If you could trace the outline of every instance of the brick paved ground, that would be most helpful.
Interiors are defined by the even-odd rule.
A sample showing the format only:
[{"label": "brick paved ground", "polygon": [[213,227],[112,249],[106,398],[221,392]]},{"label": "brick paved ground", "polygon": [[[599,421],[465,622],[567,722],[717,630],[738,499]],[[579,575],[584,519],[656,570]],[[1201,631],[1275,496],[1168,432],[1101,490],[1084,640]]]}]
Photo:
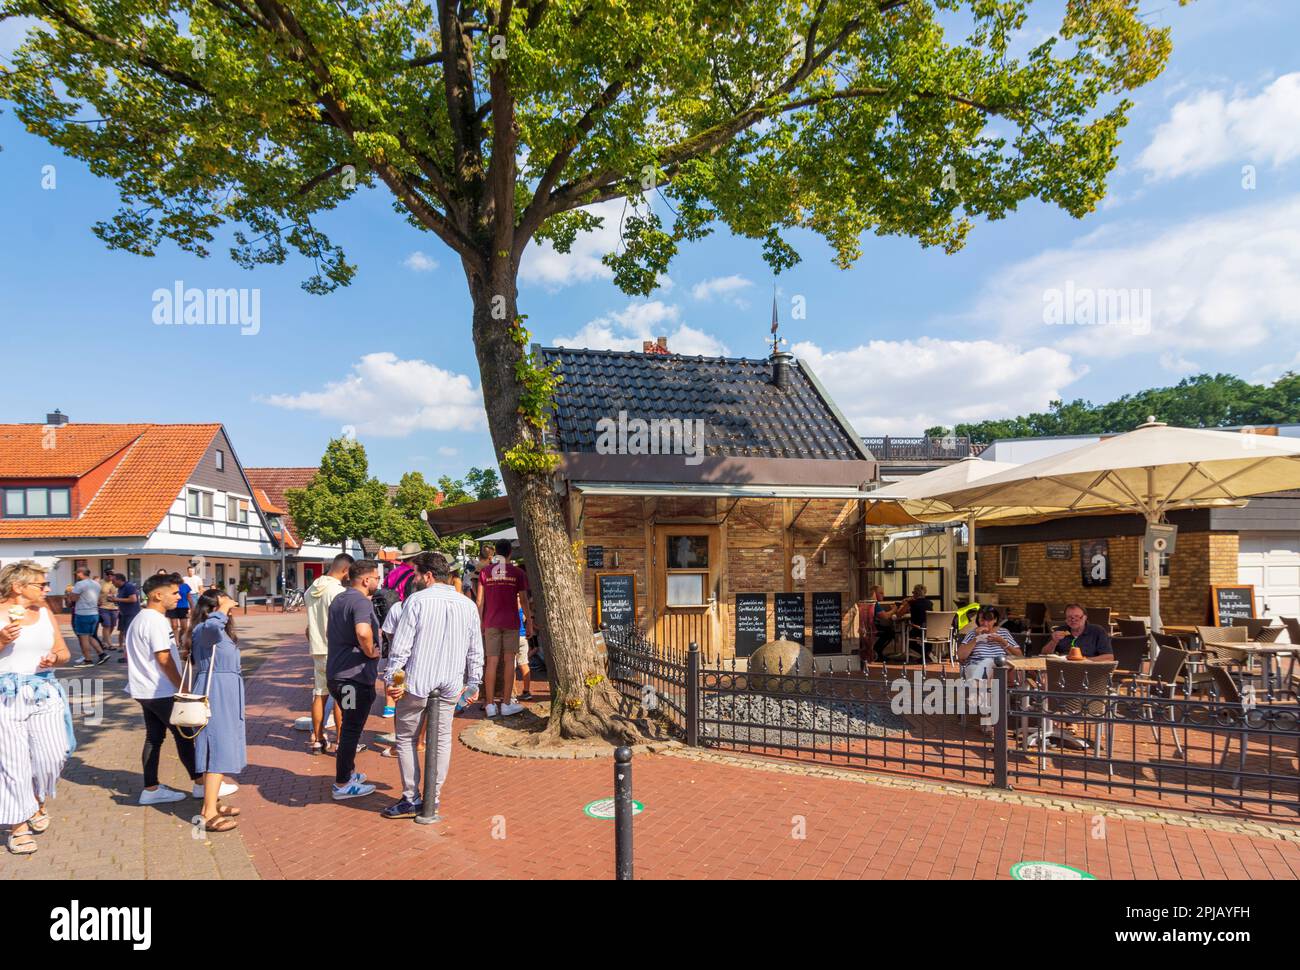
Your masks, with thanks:
[{"label": "brick paved ground", "polygon": [[[290,727],[309,700],[310,666],[301,637],[302,614],[251,616],[240,625],[248,663],[267,658],[248,680],[249,765],[234,800],[243,810],[240,830],[193,841],[183,812],[137,807],[139,739],[135,710],[121,694],[120,665],[97,668],[107,683],[104,724],[80,729],[83,742],[53,804],[54,825],[34,858],[0,858],[0,878],[180,875],[190,877],[610,878],[613,870],[613,823],[586,818],[581,806],[611,793],[611,761],[533,761],[495,757],[455,745],[442,825],[427,827],[383,820],[376,812],[392,798],[397,786],[396,763],[367,748],[358,764],[380,787],[367,799],[335,804],[329,797],[333,759],[306,754],[303,735]],[[635,768],[635,797],[647,807],[636,823],[636,875],[645,878],[1005,878],[1016,861],[1045,859],[1070,864],[1104,878],[1300,878],[1300,842],[1127,817],[1101,819],[1093,812],[1044,804],[1024,804],[874,783],[861,771],[851,779],[796,774],[790,765],[758,767],[674,754],[639,756]],[[182,784],[172,751],[165,754],[166,783]],[[370,727],[382,730],[386,722],[372,716]],[[457,719],[457,732],[473,721]]]},{"label": "brick paved ground", "polygon": [[[40,850],[31,856],[17,857],[0,850],[0,880],[12,878],[66,879],[71,878],[257,878],[258,874],[237,834],[227,833],[196,840],[189,820],[201,803],[193,800],[158,806],[141,806],[136,802],[143,784],[140,763],[143,732],[139,706],[126,695],[125,666],[116,662],[116,652],[108,663],[94,668],[62,668],[58,673],[73,701],[78,746],[59,783],[57,796],[48,803],[53,824],[39,840]],[[255,669],[291,631],[303,629],[302,614],[239,617],[245,669]],[[162,783],[188,791],[189,783],[180,765],[170,738],[162,755],[160,775]],[[74,660],[80,654],[66,617],[61,617]],[[95,696],[102,698],[98,718],[91,710]],[[76,712],[78,696],[85,698],[86,713]],[[241,806],[247,797],[242,791],[233,796]]]},{"label": "brick paved ground", "polygon": [[[1106,818],[1103,824],[1091,813],[909,790],[662,755],[645,755],[635,765],[635,798],[647,807],[636,823],[636,874],[646,878],[1007,878],[1011,864],[1024,860],[1059,861],[1108,878],[1300,878],[1300,843],[1137,820]],[[376,811],[396,796],[397,766],[370,749],[359,754],[358,765],[380,788],[366,799],[334,804],[328,796],[333,760],[304,754],[301,735],[289,728],[293,715],[304,703],[310,665],[301,649],[280,649],[249,689],[248,724],[251,768],[246,779],[258,789],[241,831],[263,877],[607,878],[613,873],[613,824],[584,816],[582,805],[612,793],[611,761],[533,761],[484,755],[456,744],[443,806],[446,822],[428,828],[380,819]],[[478,717],[456,720],[458,733]],[[386,722],[372,715],[370,726],[379,731]]]}]

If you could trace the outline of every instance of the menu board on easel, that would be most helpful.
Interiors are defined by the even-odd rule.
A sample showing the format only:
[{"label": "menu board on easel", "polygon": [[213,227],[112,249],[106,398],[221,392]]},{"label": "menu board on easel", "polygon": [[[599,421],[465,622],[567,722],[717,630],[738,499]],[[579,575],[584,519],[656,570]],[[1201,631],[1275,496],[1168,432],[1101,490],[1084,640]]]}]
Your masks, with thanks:
[{"label": "menu board on easel", "polygon": [[1254,585],[1242,585],[1226,586],[1211,585],[1211,601],[1214,626],[1230,626],[1240,620],[1255,618]]},{"label": "menu board on easel", "polygon": [[812,594],[813,632],[813,654],[842,652],[842,597],[840,592],[814,593]]},{"label": "menu board on easel", "polygon": [[777,639],[783,639],[801,644],[805,643],[805,598],[803,593],[775,593],[775,635]]},{"label": "menu board on easel", "polygon": [[765,593],[738,593],[735,597],[735,654],[739,657],[749,656],[766,641],[766,608],[767,598]]},{"label": "menu board on easel", "polygon": [[601,573],[596,578],[596,617],[597,627],[635,627],[636,607],[635,573],[626,573]]}]

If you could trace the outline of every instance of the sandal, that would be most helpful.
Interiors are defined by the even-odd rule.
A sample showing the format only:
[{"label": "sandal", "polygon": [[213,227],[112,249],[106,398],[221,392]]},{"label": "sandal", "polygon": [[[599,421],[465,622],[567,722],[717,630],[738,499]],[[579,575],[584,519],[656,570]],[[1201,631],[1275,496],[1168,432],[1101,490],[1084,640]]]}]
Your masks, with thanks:
[{"label": "sandal", "polygon": [[319,754],[323,750],[324,744],[320,739],[314,739],[309,742],[308,748],[310,752],[314,754]]},{"label": "sandal", "polygon": [[32,833],[37,834],[42,834],[49,829],[51,821],[49,816],[43,809],[28,820],[27,824]]},{"label": "sandal", "polygon": [[205,832],[224,832],[232,830],[236,828],[238,823],[235,819],[224,814],[222,814],[219,809],[218,815],[208,819],[202,819],[202,827]]},{"label": "sandal", "polygon": [[237,807],[231,806],[224,804],[218,804],[218,815],[225,817],[233,817],[241,815],[241,810]]},{"label": "sandal", "polygon": [[322,742],[322,754],[329,755],[335,755],[337,752],[337,745],[325,738]]},{"label": "sandal", "polygon": [[17,855],[32,854],[38,850],[37,843],[31,832],[16,834],[11,830],[7,840],[7,848],[10,853]]}]

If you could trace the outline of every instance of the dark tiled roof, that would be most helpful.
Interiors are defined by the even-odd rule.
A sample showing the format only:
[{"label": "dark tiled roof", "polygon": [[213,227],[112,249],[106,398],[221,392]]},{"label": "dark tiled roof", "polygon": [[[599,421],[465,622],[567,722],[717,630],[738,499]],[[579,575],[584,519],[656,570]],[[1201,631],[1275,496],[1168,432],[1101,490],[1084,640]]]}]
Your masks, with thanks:
[{"label": "dark tiled roof", "polygon": [[772,365],[768,360],[681,356],[564,348],[538,348],[545,361],[558,363],[563,379],[555,395],[554,427],[558,452],[596,452],[597,422],[603,418],[618,419],[619,411],[627,411],[627,419],[703,419],[705,423],[705,452],[707,456],[863,460],[867,457],[852,428],[846,426],[805,366],[791,358],[787,386],[781,390],[771,383]]}]

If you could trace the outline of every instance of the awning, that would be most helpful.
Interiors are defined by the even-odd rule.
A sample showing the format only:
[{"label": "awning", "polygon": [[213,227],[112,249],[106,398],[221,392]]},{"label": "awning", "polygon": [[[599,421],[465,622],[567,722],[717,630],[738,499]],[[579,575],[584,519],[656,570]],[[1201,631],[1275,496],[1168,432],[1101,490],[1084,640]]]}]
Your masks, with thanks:
[{"label": "awning", "polygon": [[449,506],[443,506],[427,510],[427,522],[439,536],[445,536],[474,531],[485,528],[512,518],[512,513],[508,497],[499,497]]},{"label": "awning", "polygon": [[859,500],[870,499],[872,493],[853,486],[712,484],[589,482],[574,482],[573,487],[586,495],[629,496],[672,496],[754,498],[777,499],[787,498]]}]

